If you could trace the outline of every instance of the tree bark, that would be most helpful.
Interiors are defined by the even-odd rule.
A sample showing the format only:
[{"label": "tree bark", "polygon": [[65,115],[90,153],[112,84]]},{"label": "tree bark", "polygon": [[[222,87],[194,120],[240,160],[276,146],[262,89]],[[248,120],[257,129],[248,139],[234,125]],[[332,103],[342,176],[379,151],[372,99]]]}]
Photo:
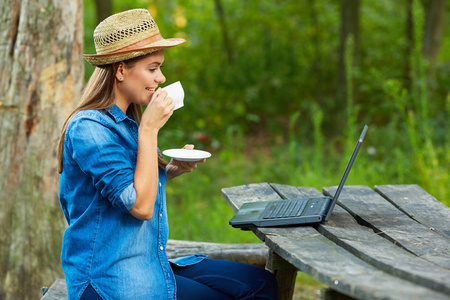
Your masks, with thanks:
[{"label": "tree bark", "polygon": [[[353,65],[350,67],[355,67],[359,66],[359,27],[359,23],[360,0],[341,0],[341,14],[340,37],[338,56],[337,93],[341,100],[345,99],[346,95],[347,82],[346,75],[347,77],[346,62],[346,51],[352,51],[353,55],[352,56]],[[353,38],[353,49],[346,49],[347,41],[351,35]]]},{"label": "tree bark", "polygon": [[81,0],[0,0],[1,37],[0,58],[0,205],[0,299],[40,299],[40,286],[48,285],[62,275],[60,259],[61,240],[65,225],[58,199],[58,176],[56,160],[56,145],[63,122],[75,105],[75,101],[80,98],[84,80],[84,67],[81,54],[83,49],[83,12]]},{"label": "tree bark", "polygon": [[408,91],[411,89],[411,60],[412,50],[414,47],[413,19],[412,12],[412,6],[413,0],[406,0],[406,22],[405,26],[406,40],[406,44],[404,50],[405,55],[404,64],[403,77],[404,85]]},{"label": "tree bark", "polygon": [[106,18],[111,15],[112,15],[112,0],[95,0],[96,12],[97,20],[97,24],[98,24]]},{"label": "tree bark", "polygon": [[445,0],[429,0],[426,9],[425,26],[424,31],[422,52],[424,56],[424,58],[428,60],[429,65],[428,72],[428,80],[429,82],[433,80],[435,75],[436,65],[441,43],[442,38],[443,24],[443,19],[445,7]]},{"label": "tree bark", "polygon": [[223,8],[221,1],[222,0],[215,0],[215,11],[217,15],[221,32],[223,44],[225,51],[227,57],[228,63],[232,64],[234,61],[234,54],[229,36]]}]

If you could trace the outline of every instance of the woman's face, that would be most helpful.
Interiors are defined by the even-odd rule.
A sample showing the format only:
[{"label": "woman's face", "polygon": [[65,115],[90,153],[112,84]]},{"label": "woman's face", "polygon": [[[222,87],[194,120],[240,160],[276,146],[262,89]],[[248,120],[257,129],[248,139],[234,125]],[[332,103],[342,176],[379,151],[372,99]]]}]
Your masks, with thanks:
[{"label": "woman's face", "polygon": [[132,103],[143,105],[148,105],[154,92],[158,86],[166,81],[166,79],[161,70],[162,65],[164,62],[164,51],[162,50],[145,56],[134,64],[130,64],[128,65],[122,62],[119,65],[116,77],[119,81],[117,85],[117,99],[124,102],[128,105]]}]

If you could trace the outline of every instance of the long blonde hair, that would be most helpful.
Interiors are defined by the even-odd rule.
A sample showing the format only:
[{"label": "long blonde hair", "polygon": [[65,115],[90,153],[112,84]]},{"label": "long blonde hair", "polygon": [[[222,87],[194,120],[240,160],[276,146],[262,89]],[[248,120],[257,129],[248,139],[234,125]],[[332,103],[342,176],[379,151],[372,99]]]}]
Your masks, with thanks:
[{"label": "long blonde hair", "polygon": [[[114,86],[116,78],[115,75],[118,68],[118,63],[104,66],[96,67],[83,92],[80,103],[66,120],[62,128],[61,135],[59,141],[57,154],[58,164],[58,170],[61,174],[63,170],[63,160],[64,140],[68,124],[72,117],[78,112],[84,110],[99,110],[108,109],[112,107],[114,103]],[[129,106],[128,111],[137,123],[139,126],[142,116],[142,111],[141,106],[133,103]],[[138,57],[124,62],[128,68],[132,68],[136,62],[144,57]],[[165,168],[167,164],[159,153],[158,155],[158,167]]]}]

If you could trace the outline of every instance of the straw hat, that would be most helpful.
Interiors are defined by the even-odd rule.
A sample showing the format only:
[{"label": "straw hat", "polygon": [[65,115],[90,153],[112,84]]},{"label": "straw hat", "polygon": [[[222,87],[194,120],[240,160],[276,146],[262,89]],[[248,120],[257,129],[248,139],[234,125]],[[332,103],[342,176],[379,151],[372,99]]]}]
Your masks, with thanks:
[{"label": "straw hat", "polygon": [[90,64],[96,66],[114,63],[155,52],[162,49],[179,45],[186,41],[180,38],[175,38],[165,39],[161,36],[158,26],[150,14],[147,9],[135,9],[112,15],[101,22],[96,28],[94,32],[94,41],[97,54],[85,54],[84,57]]}]

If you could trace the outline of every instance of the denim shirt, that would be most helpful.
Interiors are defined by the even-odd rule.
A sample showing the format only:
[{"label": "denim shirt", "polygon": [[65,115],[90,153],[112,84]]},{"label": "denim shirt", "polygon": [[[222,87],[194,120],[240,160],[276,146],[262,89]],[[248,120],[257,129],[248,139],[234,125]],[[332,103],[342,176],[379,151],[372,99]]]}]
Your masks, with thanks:
[{"label": "denim shirt", "polygon": [[[147,221],[139,220],[129,213],[136,200],[136,191],[133,184],[133,177],[137,158],[138,140],[138,124],[124,113],[115,105],[107,110],[87,110],[76,113],[69,122],[64,140],[63,171],[60,177],[59,192],[60,203],[69,226],[64,232],[61,259],[70,299],[79,299],[89,283],[103,299],[176,299],[176,288],[175,279],[166,254],[166,247],[168,236],[168,225],[165,189],[167,176],[166,170],[159,168],[159,182],[153,218]],[[172,262],[179,266],[184,266],[197,263],[206,258],[203,254],[176,259]]]}]

